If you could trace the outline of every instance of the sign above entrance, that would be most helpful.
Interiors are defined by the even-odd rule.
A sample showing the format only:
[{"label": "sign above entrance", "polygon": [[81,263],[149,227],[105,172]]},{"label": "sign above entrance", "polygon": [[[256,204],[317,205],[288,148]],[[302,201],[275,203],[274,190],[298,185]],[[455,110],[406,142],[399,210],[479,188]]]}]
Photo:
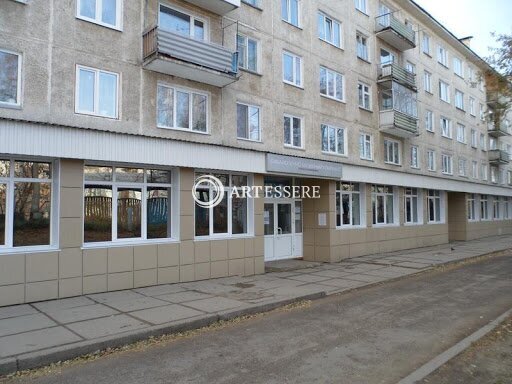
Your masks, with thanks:
[{"label": "sign above entrance", "polygon": [[318,160],[308,159],[282,155],[272,154],[266,154],[266,168],[267,172],[305,176],[314,176],[322,178],[342,179],[342,166],[341,164]]}]

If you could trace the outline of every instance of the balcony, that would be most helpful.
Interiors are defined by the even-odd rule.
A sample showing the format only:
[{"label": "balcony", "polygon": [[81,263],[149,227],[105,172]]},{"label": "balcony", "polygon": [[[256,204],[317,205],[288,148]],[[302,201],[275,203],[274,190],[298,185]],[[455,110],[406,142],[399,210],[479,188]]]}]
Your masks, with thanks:
[{"label": "balcony", "polygon": [[143,34],[143,67],[149,70],[216,86],[223,87],[238,80],[238,54],[222,46],[165,30],[158,27],[154,27]]},{"label": "balcony", "polygon": [[409,138],[414,137],[419,135],[418,128],[418,119],[415,117],[398,111],[393,109],[388,110],[380,111],[380,131],[387,134],[395,136],[401,138]]},{"label": "balcony", "polygon": [[416,80],[416,75],[402,67],[394,63],[379,66],[379,74],[378,83],[386,83],[394,81],[398,82],[398,83],[415,91],[417,91]]},{"label": "balcony", "polygon": [[184,0],[199,7],[210,11],[221,16],[223,16],[229,12],[240,7],[240,0]]},{"label": "balcony", "polygon": [[400,21],[391,13],[389,13],[376,17],[376,27],[375,31],[377,36],[398,50],[402,52],[416,47],[415,38],[415,32]]},{"label": "balcony", "polygon": [[506,151],[498,149],[492,149],[488,151],[489,157],[489,163],[493,165],[506,164],[510,163],[510,157],[508,153]]},{"label": "balcony", "polygon": [[510,136],[511,134],[509,130],[504,126],[500,124],[489,123],[488,128],[488,135],[494,137]]}]

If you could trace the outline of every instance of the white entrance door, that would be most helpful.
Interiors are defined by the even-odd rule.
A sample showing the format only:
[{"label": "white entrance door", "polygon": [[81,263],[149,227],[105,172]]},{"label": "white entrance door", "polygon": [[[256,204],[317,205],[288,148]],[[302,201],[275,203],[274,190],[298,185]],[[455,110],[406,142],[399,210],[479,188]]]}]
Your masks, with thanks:
[{"label": "white entrance door", "polygon": [[297,202],[289,201],[283,202],[267,202],[264,206],[265,261],[269,261],[294,258],[302,255],[302,228],[296,228],[296,223],[301,226],[303,220],[296,220],[297,216],[301,218],[301,205],[296,206]]}]

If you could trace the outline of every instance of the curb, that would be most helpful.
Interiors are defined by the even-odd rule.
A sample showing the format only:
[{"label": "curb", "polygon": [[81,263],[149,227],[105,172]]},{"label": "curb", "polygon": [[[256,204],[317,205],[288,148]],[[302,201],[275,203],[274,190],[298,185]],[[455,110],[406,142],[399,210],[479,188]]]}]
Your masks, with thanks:
[{"label": "curb", "polygon": [[220,314],[209,315],[193,320],[183,320],[167,324],[150,327],[146,329],[129,332],[119,335],[109,336],[93,340],[89,340],[18,355],[10,358],[0,359],[0,375],[5,375],[19,371],[37,368],[61,361],[69,360],[84,355],[97,352],[109,348],[116,348],[131,344],[148,338],[188,331],[205,327],[219,322],[233,319],[241,316],[267,312],[299,301],[320,299],[327,295],[325,291],[272,302],[232,311],[226,311]]},{"label": "curb", "polygon": [[414,384],[421,380],[461,353],[468,348],[475,342],[479,340],[496,328],[505,320],[512,315],[512,309],[510,309],[491,322],[476,331],[453,346],[431,360],[406,377],[399,381],[397,384]]}]

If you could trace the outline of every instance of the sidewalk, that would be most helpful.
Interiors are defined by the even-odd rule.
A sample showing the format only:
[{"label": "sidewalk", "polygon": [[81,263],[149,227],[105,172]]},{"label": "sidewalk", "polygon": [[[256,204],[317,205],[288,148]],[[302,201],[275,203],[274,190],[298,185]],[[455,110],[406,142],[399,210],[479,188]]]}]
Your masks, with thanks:
[{"label": "sidewalk", "polygon": [[437,265],[466,259],[493,252],[512,248],[512,236],[508,235],[439,246],[367,256],[347,260],[337,264],[295,263],[309,267],[248,277],[232,277],[196,282],[168,285],[91,295],[73,298],[0,308],[0,374],[31,368],[93,352],[110,347],[115,347],[153,336],[201,327],[220,320],[233,318],[241,315],[265,311],[299,300],[317,298],[425,271]]}]

